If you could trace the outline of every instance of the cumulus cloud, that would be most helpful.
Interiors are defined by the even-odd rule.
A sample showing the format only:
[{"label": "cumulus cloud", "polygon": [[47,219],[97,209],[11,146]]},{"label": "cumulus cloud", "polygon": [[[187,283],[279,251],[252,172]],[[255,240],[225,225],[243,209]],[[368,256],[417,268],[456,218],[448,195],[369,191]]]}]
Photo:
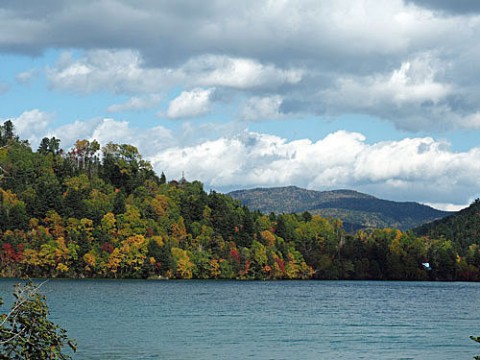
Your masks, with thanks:
[{"label": "cumulus cloud", "polygon": [[[41,111],[37,109],[26,111],[21,114],[16,118],[10,119],[13,123],[15,128],[15,132],[23,139],[28,139],[33,149],[36,149],[41,139],[54,119],[54,114]],[[4,121],[8,119],[3,119]]]},{"label": "cumulus cloud", "polygon": [[445,211],[449,211],[454,212],[459,211],[463,209],[472,203],[474,199],[471,199],[468,203],[457,205],[458,204],[440,203],[429,203],[427,202],[422,204],[435,208],[436,209],[437,209]]},{"label": "cumulus cloud", "polygon": [[[307,188],[321,190],[347,188],[365,192],[383,198],[401,201],[421,201],[443,209],[463,206],[471,202],[479,194],[480,180],[480,165],[477,160],[480,156],[480,146],[461,152],[452,151],[449,143],[428,137],[408,137],[400,140],[369,143],[364,135],[357,132],[339,131],[331,133],[317,141],[302,139],[292,141],[273,135],[248,131],[230,131],[225,127],[214,133],[207,128],[188,123],[176,131],[169,130],[161,126],[150,128],[137,128],[125,121],[105,118],[80,121],[51,130],[53,115],[34,109],[12,119],[20,136],[35,142],[34,149],[43,136],[55,136],[61,139],[63,148],[70,148],[77,139],[95,139],[103,145],[109,142],[128,143],[138,147],[143,156],[151,161],[157,171],[165,171],[170,178],[179,177],[184,171],[188,179],[199,179],[209,188],[222,191],[261,186],[281,186],[293,184]],[[211,135],[190,137],[189,132]]]},{"label": "cumulus cloud", "polygon": [[71,53],[64,53],[55,66],[47,69],[47,76],[53,88],[83,93],[89,93],[104,90],[108,90],[117,94],[147,93],[158,92],[176,83],[182,79],[182,74],[167,68],[148,68],[144,67],[142,56],[137,51],[127,50],[93,50],[87,52],[85,57],[76,60]]},{"label": "cumulus cloud", "polygon": [[297,69],[282,70],[271,64],[265,65],[251,59],[241,58],[235,58],[224,56],[203,56],[198,58],[194,58],[185,65],[185,71],[193,75],[197,84],[207,86],[222,86],[242,89],[260,87],[275,87],[285,83],[294,84],[302,80],[302,71]]},{"label": "cumulus cloud", "polygon": [[471,200],[467,194],[477,193],[480,185],[480,166],[476,160],[480,154],[480,148],[475,148],[467,152],[457,153],[451,151],[447,143],[436,141],[431,138],[408,138],[398,141],[390,141],[368,144],[362,134],[343,131],[335,132],[316,142],[307,139],[291,141],[275,136],[247,131],[238,136],[217,138],[193,146],[173,147],[165,150],[151,157],[155,167],[168,171],[171,177],[180,174],[184,171],[187,177],[203,180],[207,187],[226,190],[260,186],[280,186],[294,184],[308,188],[321,190],[328,189],[349,188],[367,192],[381,197],[400,200],[413,200],[434,203],[465,205]]},{"label": "cumulus cloud", "polygon": [[458,120],[457,116],[452,110],[448,102],[450,96],[455,90],[455,86],[439,79],[443,74],[447,65],[441,63],[429,54],[424,54],[411,60],[403,62],[400,67],[385,74],[375,74],[362,77],[356,76],[339,77],[335,82],[334,86],[322,92],[321,97],[325,101],[328,111],[335,113],[342,113],[348,109],[352,112],[360,112],[393,120],[396,126],[405,130],[418,131],[424,128],[443,122],[443,126],[447,127],[452,120]]},{"label": "cumulus cloud", "polygon": [[[82,50],[74,56],[64,55],[57,64],[48,68],[47,75],[52,88],[84,93],[107,91],[143,99],[145,94],[164,93],[174,89],[215,88],[219,91],[229,89],[239,92],[242,98],[268,98],[273,93],[283,98],[282,107],[304,114],[325,115],[339,115],[355,112],[381,117],[406,131],[425,131],[436,125],[442,130],[469,126],[472,116],[479,112],[480,86],[475,80],[480,74],[476,65],[480,50],[477,39],[480,31],[480,18],[477,5],[470,1],[393,0],[380,4],[375,1],[275,1],[261,2],[249,0],[236,4],[213,1],[202,3],[139,2],[134,5],[123,0],[99,1],[88,0],[73,4],[58,0],[44,1],[41,6],[20,6],[14,1],[0,6],[0,52],[37,53],[49,48]],[[142,106],[139,101],[133,100],[125,104],[115,104],[110,110],[121,111]]]},{"label": "cumulus cloud", "polygon": [[193,58],[176,68],[165,67],[161,68],[152,68],[145,65],[143,57],[139,52],[130,50],[93,50],[76,59],[71,53],[64,53],[55,66],[48,69],[47,74],[50,83],[53,88],[85,93],[106,90],[119,94],[158,92],[179,85],[186,85],[208,87],[218,86],[243,90],[254,88],[275,88],[285,84],[296,84],[302,79],[302,71],[293,69],[284,70],[269,64],[264,64],[250,59],[236,58],[224,56],[202,56]]},{"label": "cumulus cloud", "polygon": [[86,121],[77,121],[49,131],[49,136],[55,136],[62,140],[62,147],[69,148],[79,139],[97,140],[101,145],[105,145],[110,142],[123,144],[124,143],[130,144],[136,146],[144,156],[148,157],[153,155],[162,150],[173,146],[177,143],[171,131],[161,126],[145,129],[133,127],[126,121],[117,120],[109,118],[93,119]]},{"label": "cumulus cloud", "polygon": [[188,118],[205,115],[210,111],[211,105],[211,99],[214,89],[206,89],[196,88],[189,91],[184,91],[177,97],[170,102],[166,115],[169,118],[173,119],[184,118]]},{"label": "cumulus cloud", "polygon": [[54,129],[49,129],[48,133],[48,137],[56,136],[56,138],[61,140],[61,144],[62,148],[67,149],[71,148],[77,140],[88,139],[95,139],[90,136],[96,128],[101,125],[104,120],[99,118],[97,119],[92,119],[83,121],[79,120],[75,120],[74,122],[63,125]]},{"label": "cumulus cloud", "polygon": [[[78,139],[97,140],[101,145],[105,145],[110,142],[131,144],[139,148],[140,152],[147,157],[152,156],[166,149],[171,148],[182,143],[182,136],[174,136],[172,131],[161,126],[157,126],[152,128],[140,128],[130,125],[127,121],[117,120],[109,118],[98,118],[86,120],[77,120],[72,123],[67,124],[56,127],[52,127],[54,118],[54,114],[41,111],[36,109],[24,112],[15,118],[10,118],[14,125],[16,134],[22,139],[28,139],[33,150],[36,150],[42,138],[54,136],[61,140],[61,147],[65,149],[70,149]],[[9,119],[0,119],[2,123]]]},{"label": "cumulus cloud", "polygon": [[[183,63],[190,58],[206,54],[228,54],[232,57],[260,59],[275,62],[279,59],[287,64],[290,60],[312,56],[333,64],[342,53],[357,54],[357,60],[362,57],[401,51],[415,45],[415,39],[409,39],[413,34],[407,29],[396,26],[398,13],[414,13],[412,17],[416,23],[425,22],[429,26],[430,19],[416,15],[421,9],[407,8],[401,0],[394,0],[382,4],[372,1],[361,1],[354,3],[344,0],[318,1],[310,0],[299,2],[295,1],[263,2],[248,0],[238,3],[225,3],[221,1],[211,1],[207,3],[189,2],[176,3],[143,1],[133,4],[122,0],[100,1],[88,0],[73,4],[65,1],[44,1],[41,6],[23,6],[11,1],[3,5],[0,47],[7,51],[37,53],[48,48],[78,48],[82,49],[125,48],[135,49],[146,55],[150,63],[163,66]],[[414,33],[418,37],[430,29],[426,29],[420,33]]]},{"label": "cumulus cloud", "polygon": [[[480,56],[480,14],[475,1],[394,0],[382,2],[367,0],[244,1],[235,3],[220,1],[196,2],[141,1],[133,3],[122,0],[68,2],[63,0],[45,0],[39,4],[5,0],[0,6],[0,53],[38,55],[49,49],[63,53],[56,64],[47,66],[46,77],[52,90],[88,94],[99,92],[124,95],[128,100],[111,105],[107,110],[113,112],[139,110],[159,105],[165,108],[165,116],[186,119],[181,133],[173,133],[163,127],[142,130],[120,120],[100,118],[76,123],[52,130],[39,119],[38,132],[32,132],[35,124],[22,128],[27,136],[36,137],[45,129],[70,139],[94,136],[106,140],[130,142],[142,146],[162,170],[168,167],[179,174],[182,170],[191,172],[209,185],[219,187],[294,184],[310,187],[346,186],[372,193],[449,204],[477,192],[478,170],[475,165],[478,148],[456,153],[446,144],[427,137],[414,137],[414,133],[446,132],[456,129],[480,130],[480,68],[477,64]],[[197,136],[200,128],[189,123],[187,119],[226,107],[240,111],[231,118],[251,120],[290,119],[299,114],[333,118],[346,114],[365,114],[388,121],[413,136],[400,141],[369,144],[361,133],[337,132],[315,142],[307,139],[290,141],[271,135],[247,132]],[[173,92],[181,94],[169,104],[160,104],[154,96],[168,98]],[[28,71],[17,76],[18,81],[27,81],[30,75]],[[243,108],[237,103],[246,98]]]},{"label": "cumulus cloud", "polygon": [[153,128],[143,129],[132,127],[125,121],[119,121],[112,119],[104,119],[94,130],[89,138],[96,139],[102,144],[105,144],[111,141],[115,143],[127,143],[136,146],[144,156],[148,157],[168,147],[173,145],[175,141],[172,135],[171,131],[161,126],[158,126]]}]

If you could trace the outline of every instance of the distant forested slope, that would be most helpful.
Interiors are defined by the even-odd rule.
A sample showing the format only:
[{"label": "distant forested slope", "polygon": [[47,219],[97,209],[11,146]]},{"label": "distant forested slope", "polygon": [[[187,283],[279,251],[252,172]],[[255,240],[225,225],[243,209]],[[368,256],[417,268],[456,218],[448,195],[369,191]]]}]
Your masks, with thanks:
[{"label": "distant forested slope", "polygon": [[461,248],[467,248],[472,244],[480,244],[480,200],[478,199],[468,207],[454,214],[439,220],[429,223],[423,225],[414,229],[415,233],[422,236],[427,236],[433,238],[437,238],[442,237],[447,238],[460,245]]},{"label": "distant forested slope", "polygon": [[262,188],[235,191],[228,194],[234,198],[239,200],[245,205],[252,209],[259,210],[265,213],[299,213],[306,211],[326,217],[332,217],[342,219],[347,229],[351,227],[355,230],[361,228],[383,228],[387,227],[403,229],[408,229],[450,215],[451,213],[434,209],[428,206],[412,202],[396,202],[379,199],[369,195],[350,190],[316,191],[303,189],[293,186],[288,187]]}]

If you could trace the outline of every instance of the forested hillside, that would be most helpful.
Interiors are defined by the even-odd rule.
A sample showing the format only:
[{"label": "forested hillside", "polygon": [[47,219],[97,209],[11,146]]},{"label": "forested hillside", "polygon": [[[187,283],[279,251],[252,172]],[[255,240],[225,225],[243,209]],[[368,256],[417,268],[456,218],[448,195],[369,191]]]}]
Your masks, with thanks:
[{"label": "forested hillside", "polygon": [[259,210],[265,213],[299,213],[305,211],[325,217],[334,217],[342,220],[347,230],[356,230],[364,228],[379,228],[392,227],[404,230],[450,215],[451,213],[434,209],[428,206],[412,202],[397,202],[379,199],[373,196],[349,190],[318,191],[302,189],[295,186],[267,188],[234,191],[228,194],[240,201],[251,209]]},{"label": "forested hillside", "polygon": [[[377,229],[347,235],[340,220],[326,219],[311,213],[267,215],[249,209],[229,196],[215,192],[206,193],[200,182],[183,179],[167,181],[164,174],[157,175],[133,145],[108,143],[102,147],[97,141],[79,140],[70,150],[62,150],[59,138],[44,138],[36,151],[15,135],[12,123],[7,121],[0,128],[0,275],[6,277],[32,276],[55,277],[159,278],[264,279],[388,279],[411,280],[437,279],[448,280],[479,280],[480,250],[477,245],[464,248],[446,238],[426,238],[393,229]],[[431,270],[424,266],[429,261]]]},{"label": "forested hillside", "polygon": [[476,247],[480,242],[480,200],[478,199],[468,207],[451,216],[426,224],[415,229],[414,232],[419,235],[437,238],[448,238],[460,245],[461,249],[467,249],[471,246]]}]

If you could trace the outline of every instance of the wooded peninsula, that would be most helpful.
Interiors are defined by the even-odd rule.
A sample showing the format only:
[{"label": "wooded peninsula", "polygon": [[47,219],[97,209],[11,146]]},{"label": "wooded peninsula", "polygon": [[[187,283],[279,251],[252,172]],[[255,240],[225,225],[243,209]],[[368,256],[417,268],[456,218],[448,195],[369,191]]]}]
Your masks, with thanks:
[{"label": "wooded peninsula", "polygon": [[[182,179],[168,181],[163,173],[158,175],[133,145],[108,143],[102,147],[97,141],[78,140],[69,151],[62,150],[58,138],[43,138],[36,152],[16,135],[11,121],[6,121],[0,128],[0,277],[125,278],[230,279],[338,279],[415,280],[446,280],[479,281],[480,253],[479,238],[470,234],[460,237],[449,227],[450,234],[436,232],[432,226],[423,228],[423,234],[393,229],[367,229],[347,234],[339,219],[325,218],[305,212],[300,214],[264,214],[249,209],[229,196],[214,191],[206,192],[201,182]],[[465,229],[461,224],[456,224],[459,231]],[[480,207],[477,201],[472,207]]]}]

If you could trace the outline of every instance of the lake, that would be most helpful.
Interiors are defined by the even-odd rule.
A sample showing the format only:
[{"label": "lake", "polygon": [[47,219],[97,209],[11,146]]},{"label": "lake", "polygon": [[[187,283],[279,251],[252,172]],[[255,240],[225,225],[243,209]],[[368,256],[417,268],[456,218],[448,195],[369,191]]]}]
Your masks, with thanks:
[{"label": "lake", "polygon": [[[480,346],[469,339],[469,335],[480,335],[480,283],[305,281],[247,282],[223,281],[64,280],[50,280],[42,286],[42,292],[47,295],[52,320],[67,329],[70,336],[77,339],[79,349],[74,359],[166,359],[170,360],[205,359],[410,359],[432,360],[471,359],[480,352]],[[11,304],[11,291],[15,280],[0,280],[0,295]]]}]

